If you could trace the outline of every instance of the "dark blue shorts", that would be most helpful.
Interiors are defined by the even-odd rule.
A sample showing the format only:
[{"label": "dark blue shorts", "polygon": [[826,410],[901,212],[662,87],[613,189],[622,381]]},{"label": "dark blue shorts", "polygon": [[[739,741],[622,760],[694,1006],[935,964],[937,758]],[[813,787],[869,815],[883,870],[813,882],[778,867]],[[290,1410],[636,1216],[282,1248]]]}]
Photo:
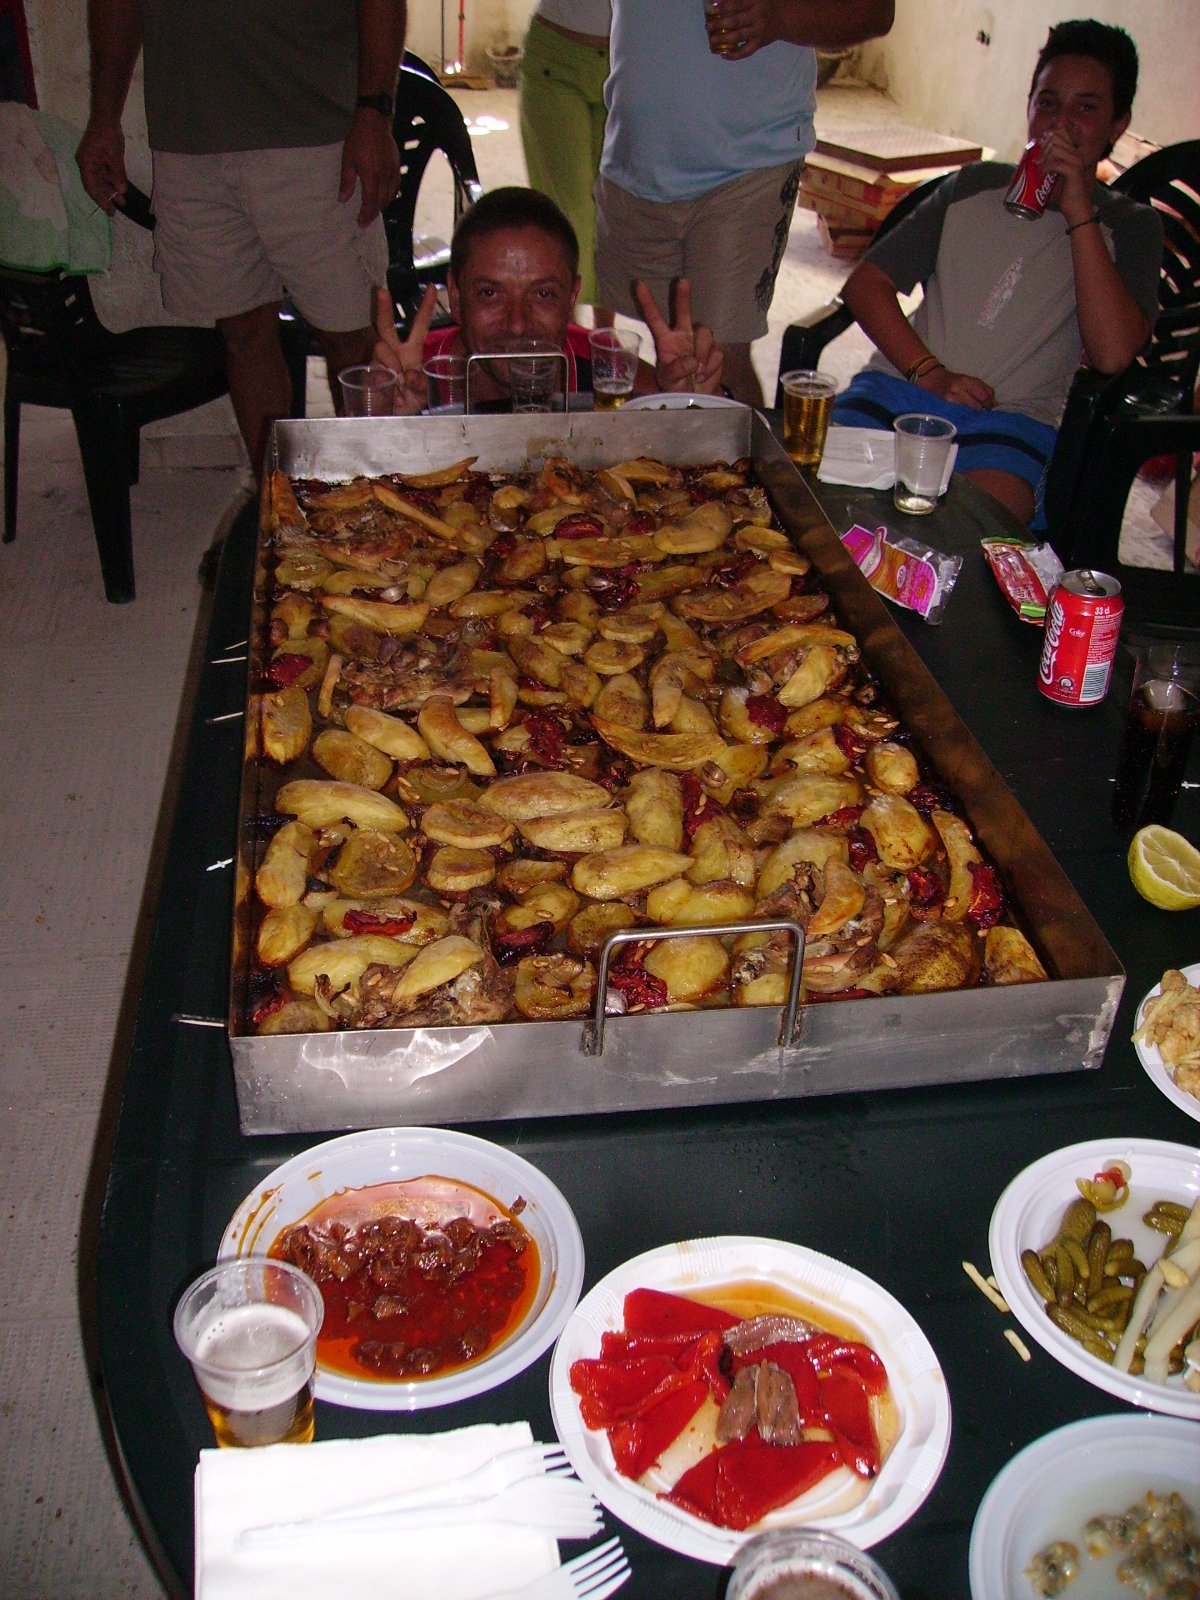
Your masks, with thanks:
[{"label": "dark blue shorts", "polygon": [[899,378],[866,369],[855,376],[845,391],[836,396],[832,420],[839,425],[889,429],[895,417],[910,411],[935,414],[955,423],[958,450],[955,472],[985,469],[1005,471],[1027,481],[1035,492],[1035,513],[1030,527],[1035,530],[1045,529],[1043,502],[1046,475],[1056,439],[1056,429],[1015,412],[977,409],[949,402]]}]

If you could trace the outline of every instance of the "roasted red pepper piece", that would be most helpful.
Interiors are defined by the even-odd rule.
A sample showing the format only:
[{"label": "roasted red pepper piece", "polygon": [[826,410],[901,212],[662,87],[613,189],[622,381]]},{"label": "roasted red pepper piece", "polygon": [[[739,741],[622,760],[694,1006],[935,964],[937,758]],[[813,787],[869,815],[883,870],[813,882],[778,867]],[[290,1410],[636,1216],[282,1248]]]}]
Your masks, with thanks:
[{"label": "roasted red pepper piece", "polygon": [[852,826],[847,833],[847,839],[849,863],[854,870],[860,872],[868,863],[879,860],[877,847],[873,836],[868,829],[860,826]]},{"label": "roasted red pepper piece", "polygon": [[880,1467],[880,1453],[867,1393],[858,1374],[848,1367],[835,1367],[833,1371],[818,1381],[820,1403],[825,1421],[833,1431],[840,1456],[844,1463],[861,1478],[871,1479],[877,1475]]},{"label": "roasted red pepper piece", "polygon": [[873,1350],[861,1343],[829,1334],[818,1334],[803,1342],[801,1346],[818,1372],[827,1373],[840,1366],[848,1367],[861,1379],[868,1394],[881,1394],[887,1385],[887,1374],[883,1363]]},{"label": "roasted red pepper piece", "polygon": [[788,712],[781,702],[773,695],[763,694],[753,694],[747,697],[745,708],[748,719],[752,724],[769,729],[776,736],[782,732],[787,719]]},{"label": "roasted red pepper piece", "polygon": [[622,1475],[635,1479],[641,1478],[655,1463],[686,1426],[708,1395],[708,1386],[702,1379],[691,1379],[676,1387],[669,1388],[657,1402],[644,1408],[639,1415],[610,1429],[608,1435],[617,1468]]},{"label": "roasted red pepper piece", "polygon": [[992,927],[999,921],[1004,909],[1004,898],[996,868],[987,863],[973,861],[968,864],[972,880],[972,887],[966,916],[978,930],[983,930]]},{"label": "roasted red pepper piece", "polygon": [[696,1343],[691,1360],[689,1369],[693,1375],[705,1381],[712,1396],[719,1406],[730,1392],[731,1382],[720,1364],[725,1343],[720,1332],[702,1334]]},{"label": "roasted red pepper piece", "polygon": [[687,1379],[669,1358],[658,1356],[618,1363],[586,1358],[572,1364],[569,1375],[572,1388],[579,1398],[582,1419],[589,1428],[608,1429],[641,1413],[664,1386],[680,1387]]},{"label": "roasted red pepper piece", "polygon": [[280,689],[290,687],[307,671],[313,666],[312,657],[298,652],[282,652],[273,657],[267,668],[265,676],[273,686]]},{"label": "roasted red pepper piece", "polygon": [[809,1441],[787,1448],[766,1445],[756,1439],[748,1439],[717,1449],[682,1476],[669,1493],[661,1497],[708,1522],[738,1531],[748,1528],[775,1509],[788,1504],[840,1465],[840,1454],[831,1442]]},{"label": "roasted red pepper piece", "polygon": [[739,1323],[739,1317],[716,1307],[664,1292],[646,1288],[639,1288],[627,1293],[624,1303],[624,1322],[627,1333],[667,1336],[685,1333],[723,1332]]},{"label": "roasted red pepper piece", "polygon": [[616,1362],[650,1356],[664,1356],[682,1369],[688,1366],[697,1338],[696,1334],[687,1331],[676,1335],[632,1335],[621,1330],[601,1333],[600,1359]]}]

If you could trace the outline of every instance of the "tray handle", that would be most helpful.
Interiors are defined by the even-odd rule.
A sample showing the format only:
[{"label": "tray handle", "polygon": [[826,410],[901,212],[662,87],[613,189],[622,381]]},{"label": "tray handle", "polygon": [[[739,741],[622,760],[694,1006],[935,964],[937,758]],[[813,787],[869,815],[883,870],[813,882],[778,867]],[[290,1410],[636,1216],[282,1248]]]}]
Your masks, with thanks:
[{"label": "tray handle", "polygon": [[600,958],[594,1012],[583,1027],[580,1051],[587,1056],[597,1056],[603,1053],[610,966],[617,946],[654,939],[711,936],[723,937],[774,931],[790,932],[795,940],[796,953],[791,967],[788,992],[782,1011],[778,1043],[782,1049],[800,1044],[803,1028],[800,1012],[800,993],[805,936],[803,928],[794,920],[781,918],[714,925],[648,928],[642,927],[617,931],[605,941]]}]

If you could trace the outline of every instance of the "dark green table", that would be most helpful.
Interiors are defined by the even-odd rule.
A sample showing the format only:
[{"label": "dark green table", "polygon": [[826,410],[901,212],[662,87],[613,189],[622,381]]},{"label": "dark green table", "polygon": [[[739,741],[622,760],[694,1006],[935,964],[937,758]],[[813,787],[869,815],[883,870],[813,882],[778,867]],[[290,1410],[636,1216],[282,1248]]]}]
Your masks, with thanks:
[{"label": "dark green table", "polygon": [[[1200,913],[1163,914],[1133,892],[1107,811],[1121,721],[1122,681],[1100,707],[1073,713],[1049,704],[1034,685],[1041,634],[1009,611],[977,551],[978,539],[1006,526],[984,496],[958,481],[931,519],[895,518],[886,495],[821,489],[822,502],[836,528],[887,520],[966,558],[941,628],[897,611],[900,623],[1056,854],[1126,966],[1129,981],[1102,1069],[1059,1076],[737,1107],[485,1125],[470,1130],[519,1150],[559,1184],[576,1212],[586,1245],[586,1288],[628,1257],[675,1239],[732,1232],[791,1239],[850,1262],[899,1297],[919,1320],[944,1366],[954,1415],[950,1458],[919,1514],[876,1550],[907,1600],[965,1600],[971,1520],[990,1481],[1017,1449],[1063,1422],[1125,1408],[1036,1349],[1024,1365],[1003,1338],[1004,1320],[968,1282],[959,1263],[967,1257],[986,1269],[988,1220],[999,1192],[1027,1163],[1065,1144],[1086,1138],[1156,1137],[1195,1145],[1200,1128],[1152,1087],[1128,1042],[1136,1003],[1167,967],[1200,959]],[[237,646],[244,639],[255,521],[248,511],[226,545],[113,1156],[98,1245],[98,1312],[103,1378],[125,1472],[146,1539],[170,1584],[190,1593],[193,1560],[192,1477],[198,1453],[212,1439],[188,1369],[171,1340],[171,1308],[185,1284],[213,1259],[228,1217],[247,1192],[280,1162],[317,1141],[310,1136],[246,1139],[239,1134],[227,1045],[219,1022],[225,1015],[231,882],[227,861],[236,812],[245,680]],[[317,1438],[528,1418],[538,1438],[552,1438],[545,1356],[523,1375],[480,1399],[410,1417],[318,1406]],[[634,1565],[629,1600],[712,1600],[724,1590],[724,1572],[672,1555],[617,1524]],[[1196,790],[1185,792],[1174,820],[1191,838],[1200,838]]]}]

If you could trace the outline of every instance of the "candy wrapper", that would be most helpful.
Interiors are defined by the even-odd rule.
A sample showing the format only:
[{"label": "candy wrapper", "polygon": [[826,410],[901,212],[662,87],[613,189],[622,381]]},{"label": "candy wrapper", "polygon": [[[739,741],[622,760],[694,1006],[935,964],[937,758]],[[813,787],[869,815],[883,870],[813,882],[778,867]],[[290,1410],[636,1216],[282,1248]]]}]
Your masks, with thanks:
[{"label": "candy wrapper", "polygon": [[892,534],[883,525],[873,532],[856,524],[841,536],[843,544],[874,589],[903,607],[914,610],[931,624],[938,624],[962,564],[962,557],[932,550],[905,536]]},{"label": "candy wrapper", "polygon": [[981,541],[983,554],[1008,602],[1022,619],[1039,626],[1044,624],[1049,594],[1064,569],[1052,546],[1025,541],[994,538]]}]

